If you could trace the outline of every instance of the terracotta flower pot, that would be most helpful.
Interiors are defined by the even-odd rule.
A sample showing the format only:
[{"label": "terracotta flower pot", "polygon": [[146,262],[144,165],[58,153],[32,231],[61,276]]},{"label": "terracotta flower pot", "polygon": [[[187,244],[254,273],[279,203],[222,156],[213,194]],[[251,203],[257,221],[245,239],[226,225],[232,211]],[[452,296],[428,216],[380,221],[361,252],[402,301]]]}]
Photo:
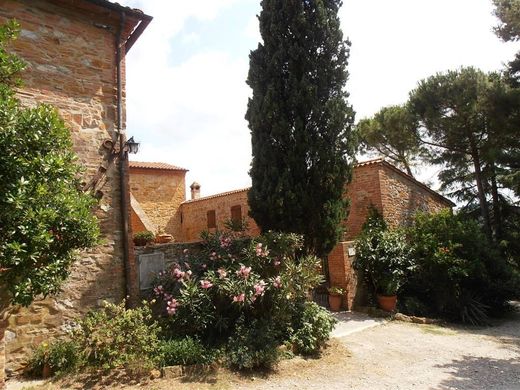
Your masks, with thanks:
[{"label": "terracotta flower pot", "polygon": [[169,234],[159,234],[161,235],[157,235],[155,241],[157,243],[167,243],[172,241],[173,240],[173,236]]},{"label": "terracotta flower pot", "polygon": [[341,295],[333,294],[329,294],[328,298],[330,310],[337,312],[340,311],[342,302],[342,297]]},{"label": "terracotta flower pot", "polygon": [[46,362],[43,366],[42,371],[42,378],[44,379],[46,379],[52,376],[50,375],[52,374],[50,365],[47,363]]},{"label": "terracotta flower pot", "polygon": [[377,294],[377,300],[379,307],[383,310],[388,312],[392,312],[395,311],[396,307],[397,297],[396,295],[392,296],[386,296]]}]

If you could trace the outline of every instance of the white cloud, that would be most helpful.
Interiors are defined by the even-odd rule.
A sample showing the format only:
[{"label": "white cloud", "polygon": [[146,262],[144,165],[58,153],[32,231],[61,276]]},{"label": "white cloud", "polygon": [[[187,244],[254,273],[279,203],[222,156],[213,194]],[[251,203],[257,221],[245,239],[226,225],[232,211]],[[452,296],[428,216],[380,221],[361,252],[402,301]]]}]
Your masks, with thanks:
[{"label": "white cloud", "polygon": [[[236,57],[232,39],[217,49],[202,45],[200,51],[185,52],[181,61],[171,49],[174,42],[189,43],[198,41],[197,33],[185,28],[191,20],[202,22],[224,18],[234,5],[243,5],[245,0],[200,0],[194,1],[128,0],[125,4],[140,8],[155,18],[131,51],[127,60],[128,132],[142,142],[140,153],[134,158],[145,161],[164,161],[190,169],[187,182],[195,180],[201,183],[204,195],[246,186],[250,183],[247,173],[250,162],[250,136],[244,116],[250,89],[245,83],[248,69],[248,56]],[[349,70],[351,74],[347,88],[351,93],[350,100],[358,114],[357,119],[372,114],[383,106],[404,102],[418,80],[440,71],[472,64],[485,70],[498,70],[503,62],[512,59],[516,46],[502,43],[493,35],[492,26],[497,23],[491,14],[491,3],[487,0],[447,0],[427,1],[405,0],[346,0],[341,11],[342,26],[345,34],[352,42]],[[253,4],[243,33],[255,48],[260,37],[257,18],[258,4]],[[236,22],[228,19],[221,22],[222,30]]]},{"label": "white cloud", "polygon": [[498,23],[492,14],[492,3],[487,0],[440,0],[432,1],[398,0],[389,1],[379,0],[351,0],[345,2],[340,14],[344,33],[352,42],[349,71],[350,77],[348,88],[351,93],[351,101],[358,113],[357,119],[370,115],[383,106],[401,103],[407,100],[408,92],[414,88],[418,81],[438,72],[465,66],[475,66],[487,71],[500,69],[504,61],[511,59],[516,51],[515,45],[502,43],[492,32],[492,27]]}]

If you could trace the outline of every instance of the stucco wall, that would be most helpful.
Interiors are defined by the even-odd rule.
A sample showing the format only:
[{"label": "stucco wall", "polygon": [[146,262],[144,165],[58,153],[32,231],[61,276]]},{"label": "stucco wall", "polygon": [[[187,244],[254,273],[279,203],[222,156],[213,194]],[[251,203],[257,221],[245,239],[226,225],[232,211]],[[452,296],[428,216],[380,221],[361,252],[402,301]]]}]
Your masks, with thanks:
[{"label": "stucco wall", "polygon": [[[139,203],[142,209],[146,214],[149,219],[157,229],[173,235],[178,242],[182,235],[180,213],[180,204],[185,201],[185,177],[186,171],[180,170],[169,170],[138,168],[130,167],[130,189],[132,194]],[[135,223],[132,228],[135,232],[143,230],[139,223]],[[133,222],[137,220],[134,217]]]},{"label": "stucco wall", "polygon": [[[14,16],[21,24],[22,30],[20,36],[11,49],[27,62],[27,69],[23,74],[24,85],[18,95],[24,104],[31,105],[42,102],[54,105],[70,127],[75,151],[79,157],[79,163],[85,167],[85,184],[92,179],[106,156],[106,150],[100,146],[105,139],[115,140],[116,96],[115,32],[118,24],[116,20],[101,16],[94,21],[113,27],[111,31],[97,27],[93,23],[94,12],[79,11],[73,6],[66,6],[61,3],[35,0],[2,0],[0,8],[0,23]],[[102,197],[96,212],[101,227],[103,240],[100,246],[81,254],[59,296],[36,302],[28,308],[16,310],[9,320],[6,336],[7,371],[12,372],[21,368],[31,348],[66,328],[68,322],[81,313],[99,304],[102,300],[121,301],[125,295],[124,265],[122,258],[122,240],[119,179],[117,164],[107,164],[106,177],[102,178],[97,189]]]},{"label": "stucco wall", "polygon": [[[247,232],[249,235],[254,236],[259,234],[259,229],[255,222],[248,216],[249,208],[247,200],[247,189],[244,189],[214,196],[192,200],[183,203],[181,208],[182,216],[182,237],[184,241],[190,242],[199,240],[201,233],[205,230],[213,231],[217,229],[223,230],[225,221],[231,218],[231,207],[240,205],[241,209],[242,217],[246,219],[249,228]],[[214,229],[208,229],[207,222],[207,211],[214,210],[216,215],[217,227]]]}]

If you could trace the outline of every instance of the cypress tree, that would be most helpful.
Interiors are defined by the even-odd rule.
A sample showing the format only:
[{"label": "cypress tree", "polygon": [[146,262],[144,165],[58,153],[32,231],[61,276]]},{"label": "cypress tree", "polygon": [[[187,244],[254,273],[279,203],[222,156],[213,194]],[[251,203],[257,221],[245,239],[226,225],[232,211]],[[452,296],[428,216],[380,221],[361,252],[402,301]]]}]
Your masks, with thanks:
[{"label": "cypress tree", "polygon": [[254,92],[249,100],[246,116],[252,136],[252,162],[251,169],[252,187],[249,193],[250,214],[263,231],[271,230],[304,234],[306,251],[322,257],[327,255],[340,238],[348,204],[344,197],[345,186],[351,177],[353,146],[351,131],[355,113],[347,101],[348,95],[345,89],[350,42],[343,39],[338,12],[342,4],[341,0],[263,0],[259,18],[262,41],[250,55],[250,67],[247,82]]}]

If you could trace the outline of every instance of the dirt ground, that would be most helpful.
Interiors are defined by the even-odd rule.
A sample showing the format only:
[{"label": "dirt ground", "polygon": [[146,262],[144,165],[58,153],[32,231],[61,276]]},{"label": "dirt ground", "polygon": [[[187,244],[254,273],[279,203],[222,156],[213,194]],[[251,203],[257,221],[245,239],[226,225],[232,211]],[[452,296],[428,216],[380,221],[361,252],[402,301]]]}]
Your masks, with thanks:
[{"label": "dirt ground", "polygon": [[[102,378],[78,377],[53,383],[25,387],[32,390],[78,389],[115,389],[119,388],[155,390],[178,389],[306,389],[327,390],[331,389],[404,390],[412,389],[445,390],[449,389],[480,390],[520,390],[520,313],[516,312],[491,327],[475,328],[455,326],[420,325],[394,321],[333,340],[320,359],[294,359],[283,361],[274,372],[250,375],[239,375],[222,369],[216,374],[172,380],[161,379],[136,382],[116,376]],[[16,389],[12,384],[8,389]]]}]

